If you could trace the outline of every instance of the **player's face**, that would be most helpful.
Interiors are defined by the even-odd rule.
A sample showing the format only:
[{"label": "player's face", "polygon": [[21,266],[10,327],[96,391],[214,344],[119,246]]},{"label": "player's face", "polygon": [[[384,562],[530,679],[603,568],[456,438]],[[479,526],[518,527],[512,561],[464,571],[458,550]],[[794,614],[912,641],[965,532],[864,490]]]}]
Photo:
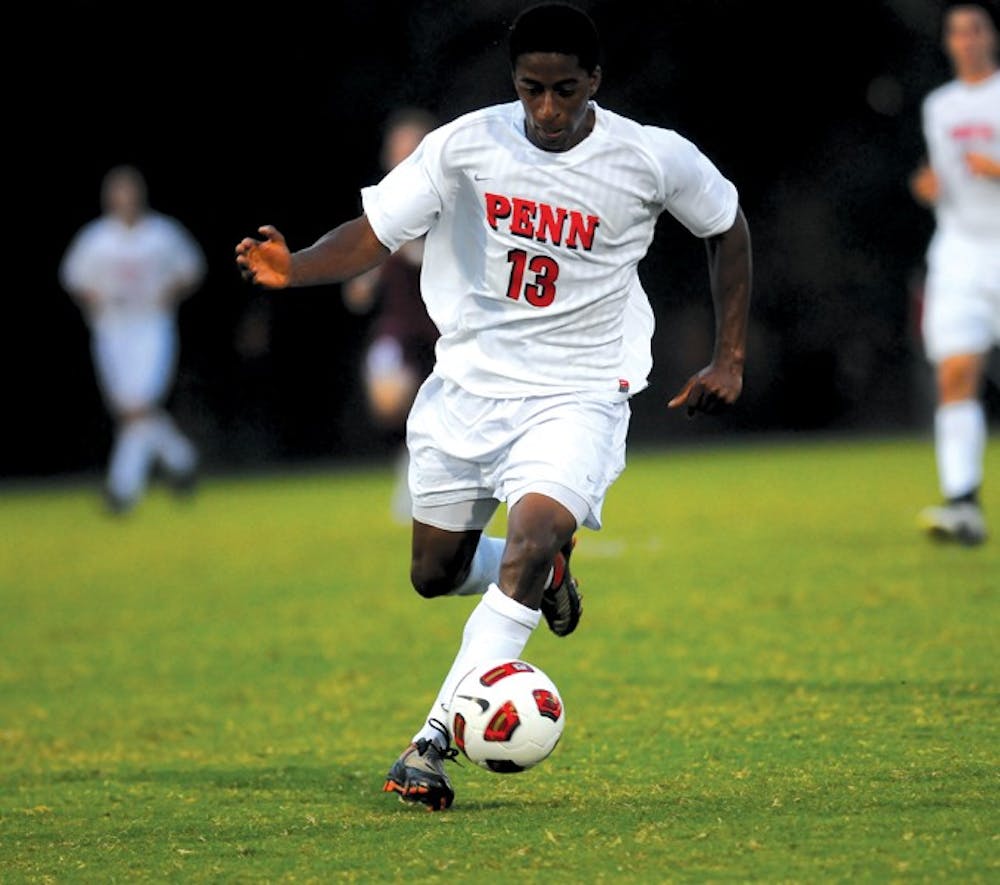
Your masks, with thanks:
[{"label": "player's face", "polygon": [[585,138],[593,128],[593,114],[588,105],[589,99],[596,93],[600,80],[600,69],[596,68],[592,75],[579,66],[577,57],[560,53],[536,52],[523,54],[518,58],[513,72],[515,89],[525,111],[526,119],[526,137],[536,146],[547,151],[567,151]]},{"label": "player's face", "polygon": [[128,224],[133,224],[142,213],[145,206],[145,194],[141,185],[131,177],[122,175],[114,178],[107,183],[104,195],[105,209],[115,215]]},{"label": "player's face", "polygon": [[973,6],[957,8],[949,12],[945,24],[945,49],[954,66],[956,73],[960,76],[979,76],[989,73],[995,65],[996,35],[988,16],[983,10]]},{"label": "player's face", "polygon": [[382,163],[385,170],[389,171],[409,156],[419,145],[423,137],[426,133],[424,129],[409,125],[404,125],[396,128],[387,135],[382,152]]}]

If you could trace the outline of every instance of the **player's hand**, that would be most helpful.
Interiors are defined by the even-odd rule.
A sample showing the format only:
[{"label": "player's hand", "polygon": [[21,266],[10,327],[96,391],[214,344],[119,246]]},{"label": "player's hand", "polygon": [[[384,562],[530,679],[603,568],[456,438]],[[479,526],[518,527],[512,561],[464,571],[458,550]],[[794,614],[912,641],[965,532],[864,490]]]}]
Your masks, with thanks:
[{"label": "player's hand", "polygon": [[266,288],[283,288],[289,286],[291,266],[291,254],[282,234],[274,226],[264,225],[257,230],[265,239],[259,240],[248,237],[243,239],[236,247],[236,263],[244,280]]},{"label": "player's hand", "polygon": [[939,186],[937,177],[932,168],[926,164],[919,167],[909,179],[909,184],[912,195],[921,205],[931,206],[937,201],[939,194]]},{"label": "player's hand", "polygon": [[717,414],[736,402],[742,391],[742,371],[735,368],[717,366],[713,363],[691,377],[680,391],[668,404],[668,408],[677,408],[686,405],[688,417],[693,417],[696,413]]},{"label": "player's hand", "polygon": [[976,176],[993,178],[1000,177],[1000,161],[994,159],[988,155],[983,153],[970,151],[966,153],[964,158],[966,166],[970,173]]}]

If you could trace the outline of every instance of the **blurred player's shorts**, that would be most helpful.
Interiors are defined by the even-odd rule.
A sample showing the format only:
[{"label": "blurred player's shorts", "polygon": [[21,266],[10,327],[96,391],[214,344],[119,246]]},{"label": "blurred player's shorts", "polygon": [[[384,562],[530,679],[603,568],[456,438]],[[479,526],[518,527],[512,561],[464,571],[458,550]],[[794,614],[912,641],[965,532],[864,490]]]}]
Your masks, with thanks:
[{"label": "blurred player's shorts", "polygon": [[953,239],[938,239],[930,253],[921,328],[926,355],[932,363],[957,354],[986,353],[996,344],[1000,343],[1000,248],[982,248]]},{"label": "blurred player's shorts", "polygon": [[384,379],[408,370],[405,364],[402,344],[393,337],[383,336],[372,342],[367,351],[364,364],[366,377],[370,380]]}]

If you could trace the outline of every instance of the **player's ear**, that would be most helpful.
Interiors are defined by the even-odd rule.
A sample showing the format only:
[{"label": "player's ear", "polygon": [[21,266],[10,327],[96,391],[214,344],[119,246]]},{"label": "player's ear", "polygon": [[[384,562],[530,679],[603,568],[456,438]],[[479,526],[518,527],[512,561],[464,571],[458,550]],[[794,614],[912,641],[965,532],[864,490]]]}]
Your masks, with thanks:
[{"label": "player's ear", "polygon": [[593,97],[599,89],[602,77],[602,71],[599,65],[596,65],[590,77],[589,97]]}]

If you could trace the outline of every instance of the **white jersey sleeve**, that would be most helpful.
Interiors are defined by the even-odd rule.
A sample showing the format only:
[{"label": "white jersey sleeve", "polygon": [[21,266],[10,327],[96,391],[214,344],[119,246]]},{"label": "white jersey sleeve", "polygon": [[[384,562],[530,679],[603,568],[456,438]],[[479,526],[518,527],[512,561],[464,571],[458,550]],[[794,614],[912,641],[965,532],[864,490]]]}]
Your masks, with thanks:
[{"label": "white jersey sleeve", "polygon": [[99,240],[101,225],[99,221],[92,221],[83,226],[72,239],[59,265],[59,279],[62,286],[66,291],[75,296],[87,291],[98,290],[100,282],[95,259],[96,255],[95,242]]},{"label": "white jersey sleeve", "polygon": [[426,234],[421,286],[428,311],[440,331],[435,373],[481,395],[503,398],[569,392],[608,398],[628,397],[647,385],[653,317],[637,268],[650,246],[658,217],[667,211],[697,237],[709,237],[730,228],[738,208],[737,190],[693,144],[670,130],[644,126],[594,105],[595,127],[588,137],[567,152],[544,152],[527,141],[521,104],[513,101],[464,115],[427,135],[418,150],[376,185],[362,190],[363,208],[379,240],[392,251],[408,240]]},{"label": "white jersey sleeve", "polygon": [[663,207],[696,237],[705,238],[723,233],[731,227],[735,220],[737,205],[736,190],[733,184],[721,175],[716,167],[693,143],[673,131],[647,128],[657,162],[663,171],[665,192]]},{"label": "white jersey sleeve", "polygon": [[[425,234],[442,210],[442,200],[430,176],[432,165],[425,162],[425,143],[422,142],[412,153],[389,172],[378,187],[369,187],[362,190],[362,202],[364,210],[378,238],[393,253],[405,243],[417,239]],[[409,199],[401,200],[399,195],[408,195]]]}]

